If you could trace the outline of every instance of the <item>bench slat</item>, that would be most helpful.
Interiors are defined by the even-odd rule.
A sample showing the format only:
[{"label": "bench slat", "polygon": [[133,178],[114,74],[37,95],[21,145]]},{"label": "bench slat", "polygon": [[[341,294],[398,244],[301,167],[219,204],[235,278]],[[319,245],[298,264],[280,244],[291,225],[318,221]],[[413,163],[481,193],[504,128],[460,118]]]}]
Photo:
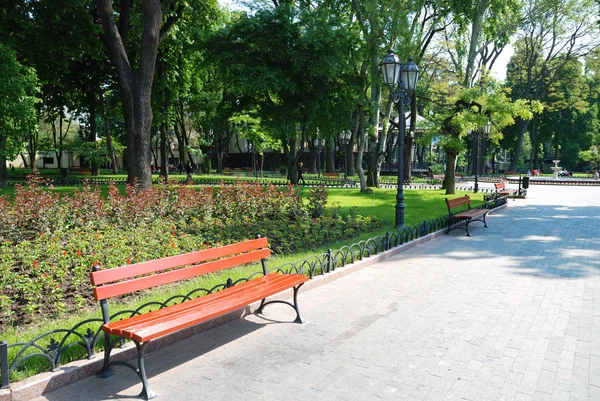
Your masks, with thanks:
[{"label": "bench slat", "polygon": [[92,284],[96,286],[129,278],[140,276],[159,271],[185,265],[189,265],[202,262],[209,260],[268,247],[268,241],[266,237],[257,239],[210,249],[170,257],[152,261],[138,263],[111,269],[92,272],[90,276]]},{"label": "bench slat", "polygon": [[[194,304],[192,309],[180,310],[176,313],[172,313],[171,307],[148,313],[142,316],[155,318],[140,324],[135,323],[135,317],[126,320],[134,324],[127,327],[123,327],[119,330],[120,336],[142,342],[146,342],[153,339],[211,319],[241,308],[247,305],[295,286],[308,281],[308,277],[297,275],[285,275],[274,273],[268,275],[198,299],[202,300]],[[108,333],[112,333],[111,324],[103,326],[103,330]],[[242,291],[233,291],[237,287],[241,287]],[[213,302],[212,298],[220,298]],[[179,305],[189,304],[189,301]]]},{"label": "bench slat", "polygon": [[93,293],[96,300],[100,300],[134,292],[195,277],[204,274],[245,264],[271,256],[269,248],[248,253],[231,257],[226,259],[218,260],[175,270],[135,279],[94,288]]}]

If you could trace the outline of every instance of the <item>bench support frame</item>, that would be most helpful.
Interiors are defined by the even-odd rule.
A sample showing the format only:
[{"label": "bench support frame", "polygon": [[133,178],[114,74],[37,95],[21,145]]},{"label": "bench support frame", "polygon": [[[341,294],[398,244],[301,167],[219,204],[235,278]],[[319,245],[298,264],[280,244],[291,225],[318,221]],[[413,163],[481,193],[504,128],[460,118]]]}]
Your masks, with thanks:
[{"label": "bench support frame", "polygon": [[[487,213],[477,217],[478,218],[460,219],[456,219],[451,215],[449,216],[448,227],[446,234],[449,234],[451,230],[458,229],[466,230],[467,236],[471,237],[468,227],[471,222],[479,221],[484,223],[484,228],[488,228],[486,221],[486,217]],[[464,228],[460,223],[465,222]]]}]

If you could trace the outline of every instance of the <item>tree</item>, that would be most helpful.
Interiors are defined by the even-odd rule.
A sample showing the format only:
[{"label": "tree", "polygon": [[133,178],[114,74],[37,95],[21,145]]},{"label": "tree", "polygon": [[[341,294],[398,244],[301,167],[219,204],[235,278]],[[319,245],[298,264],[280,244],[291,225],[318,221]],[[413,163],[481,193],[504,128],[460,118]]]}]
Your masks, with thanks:
[{"label": "tree", "polygon": [[455,166],[458,155],[464,148],[466,138],[469,132],[480,129],[486,125],[488,121],[492,123],[492,132],[491,141],[497,142],[502,137],[502,128],[514,124],[516,118],[531,118],[533,114],[541,112],[542,106],[540,102],[536,101],[519,100],[512,102],[505,91],[500,88],[493,80],[484,80],[477,87],[466,89],[458,84],[441,83],[436,89],[436,96],[433,101],[441,112],[433,117],[439,126],[441,143],[447,154],[447,161],[444,185],[447,194],[455,194]]},{"label": "tree", "polygon": [[332,136],[348,123],[350,111],[344,95],[347,88],[343,84],[347,66],[344,55],[351,49],[345,29],[339,27],[333,16],[318,7],[305,10],[281,3],[273,9],[261,9],[251,16],[243,14],[231,24],[217,31],[207,43],[211,59],[218,61],[221,82],[225,82],[223,100],[229,103],[228,108],[233,111],[255,110],[266,132],[280,143],[285,157],[291,182],[296,183],[298,161],[309,139],[313,138],[318,126],[324,135]]},{"label": "tree", "polygon": [[[163,23],[163,6],[159,0],[143,0],[139,2],[139,10],[133,8],[133,2],[126,0],[120,1],[118,26],[115,20],[115,14],[111,0],[96,0],[97,5],[107,45],[110,51],[113,63],[117,71],[127,139],[128,171],[128,182],[148,189],[152,184],[151,167],[151,139],[152,117],[151,96],[158,46],[183,13],[185,1],[176,0],[164,2],[168,11]],[[139,18],[131,18],[133,12],[140,11]],[[139,43],[134,39],[139,35]]]},{"label": "tree", "polygon": [[[513,98],[540,100],[544,98],[549,89],[548,84],[555,81],[569,60],[583,58],[599,46],[600,40],[597,23],[589,17],[595,12],[595,2],[588,0],[532,0],[524,4],[523,15],[523,25],[519,33],[515,48],[515,54],[508,65],[507,76],[507,85],[512,88]],[[530,123],[529,119],[519,119],[514,155],[509,170],[515,170],[520,159],[523,136]]]},{"label": "tree", "polygon": [[6,164],[7,158],[12,160],[16,155],[22,151],[22,144],[21,139],[24,135],[36,131],[36,125],[37,121],[35,108],[37,87],[37,78],[34,70],[23,66],[17,61],[16,53],[6,46],[0,44],[0,88],[0,187],[4,187],[6,182]]}]

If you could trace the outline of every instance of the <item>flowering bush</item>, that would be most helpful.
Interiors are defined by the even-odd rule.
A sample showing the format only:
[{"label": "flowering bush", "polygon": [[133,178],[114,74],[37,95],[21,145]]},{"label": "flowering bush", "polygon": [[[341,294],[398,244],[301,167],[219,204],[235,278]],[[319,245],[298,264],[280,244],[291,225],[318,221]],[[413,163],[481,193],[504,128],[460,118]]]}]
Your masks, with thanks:
[{"label": "flowering bush", "polygon": [[128,186],[124,196],[114,185],[109,185],[107,196],[103,196],[98,188],[86,186],[70,194],[62,196],[44,189],[45,181],[34,175],[27,186],[17,187],[13,201],[0,196],[0,286],[0,325],[28,323],[35,314],[56,314],[81,308],[91,302],[89,275],[92,265],[98,263],[106,268],[155,259],[262,236],[268,237],[274,253],[287,253],[308,249],[378,228],[380,224],[376,219],[350,215],[342,218],[336,210],[328,214],[323,211],[327,191],[320,189],[309,192],[307,208],[298,192],[292,186],[282,189],[274,186],[243,183],[230,186],[194,188],[168,183],[144,191]]}]

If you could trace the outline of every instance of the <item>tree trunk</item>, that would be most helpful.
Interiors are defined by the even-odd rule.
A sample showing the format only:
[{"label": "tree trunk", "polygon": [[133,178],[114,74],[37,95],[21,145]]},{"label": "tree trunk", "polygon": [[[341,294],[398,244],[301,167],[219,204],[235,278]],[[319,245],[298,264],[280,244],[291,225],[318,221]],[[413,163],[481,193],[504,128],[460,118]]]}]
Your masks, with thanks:
[{"label": "tree trunk", "polygon": [[143,22],[139,55],[139,67],[135,70],[132,64],[134,60],[129,59],[126,50],[128,44],[123,42],[123,37],[119,32],[115,23],[113,9],[111,0],[96,0],[105,38],[114,64],[117,69],[127,137],[128,151],[128,182],[132,185],[137,185],[143,189],[150,188],[152,184],[151,165],[151,129],[152,121],[151,94],[157,51],[160,38],[165,35],[161,32],[162,14],[160,0],[144,0],[142,4]]},{"label": "tree trunk", "polygon": [[446,150],[447,158],[447,164],[445,173],[445,177],[443,181],[442,188],[446,190],[447,195],[455,194],[455,168],[456,160],[458,152],[455,150]]},{"label": "tree trunk", "polygon": [[310,172],[316,174],[317,172],[317,158],[318,156],[316,147],[309,144],[310,153],[309,151],[310,157],[308,169]]},{"label": "tree trunk", "polygon": [[[357,160],[357,172],[359,177],[360,187],[361,192],[367,192],[372,191],[367,186],[367,182],[364,171],[362,165],[365,143],[367,142],[363,140],[363,141],[359,143],[359,150]],[[357,117],[358,123],[357,132],[361,134],[356,136],[364,138],[366,137],[365,131],[364,110],[359,106]]]},{"label": "tree trunk", "polygon": [[416,91],[411,93],[410,112],[409,134],[406,138],[405,149],[404,178],[405,183],[412,183],[412,149],[414,141],[415,134],[417,129],[416,125],[417,109],[417,102]]},{"label": "tree trunk", "polygon": [[[0,152],[0,188],[4,188],[6,185],[6,177],[7,173],[6,164],[7,161],[4,152]],[[5,147],[6,139],[0,132],[0,149],[4,149]]]},{"label": "tree trunk", "polygon": [[372,151],[367,152],[367,158],[368,156],[367,163],[368,167],[367,171],[366,184],[367,187],[379,187],[379,169],[378,167],[380,158],[375,149]]},{"label": "tree trunk", "polygon": [[104,125],[104,129],[106,138],[108,155],[111,161],[111,166],[113,174],[118,174],[118,168],[115,151],[114,150],[110,128],[104,96],[102,89],[99,92],[99,100],[102,105],[102,113]]},{"label": "tree trunk", "polygon": [[325,147],[325,172],[330,173],[335,173],[335,145],[331,143],[327,143]]},{"label": "tree trunk", "polygon": [[358,141],[356,139],[357,136],[354,132],[350,140],[348,145],[346,146],[345,153],[345,162],[347,174],[348,176],[352,176],[356,175],[354,161],[354,151],[355,145]]},{"label": "tree trunk", "polygon": [[523,140],[523,136],[528,126],[530,120],[520,120],[518,127],[518,134],[517,143],[515,147],[512,160],[509,167],[509,171],[516,171],[518,167],[518,162],[520,158],[520,154]]},{"label": "tree trunk", "polygon": [[24,154],[20,154],[21,157],[23,162],[24,168],[28,168],[28,164],[29,165],[26,158]]}]

